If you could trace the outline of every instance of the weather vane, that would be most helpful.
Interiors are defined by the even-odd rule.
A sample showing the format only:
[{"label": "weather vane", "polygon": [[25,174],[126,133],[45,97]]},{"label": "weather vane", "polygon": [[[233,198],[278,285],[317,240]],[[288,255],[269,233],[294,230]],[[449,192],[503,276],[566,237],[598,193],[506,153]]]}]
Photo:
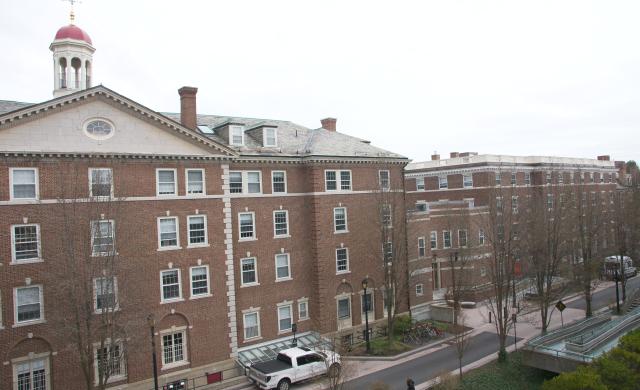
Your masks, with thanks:
[{"label": "weather vane", "polygon": [[62,0],[62,1],[70,3],[71,7],[70,14],[70,24],[74,24],[75,17],[74,10],[74,6],[76,3],[80,3],[83,1],[77,0]]}]

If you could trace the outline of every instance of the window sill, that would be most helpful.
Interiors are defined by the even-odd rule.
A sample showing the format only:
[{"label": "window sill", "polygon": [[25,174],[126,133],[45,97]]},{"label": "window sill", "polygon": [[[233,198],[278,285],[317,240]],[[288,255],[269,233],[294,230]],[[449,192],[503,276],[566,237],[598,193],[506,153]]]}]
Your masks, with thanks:
[{"label": "window sill", "polygon": [[176,299],[162,300],[161,299],[160,304],[167,304],[179,302],[183,302],[184,300],[184,298],[174,298]]},{"label": "window sill", "polygon": [[35,259],[29,259],[17,261],[12,261],[8,264],[11,265],[32,264],[37,263],[43,263],[45,259],[39,258]]},{"label": "window sill", "polygon": [[334,234],[342,234],[349,233],[349,231],[347,230],[342,230],[340,231],[334,231]]},{"label": "window sill", "polygon": [[157,251],[161,252],[164,251],[178,250],[183,248],[180,246],[176,246],[174,247],[162,247],[157,249]]},{"label": "window sill", "polygon": [[292,329],[285,329],[287,330],[282,330],[277,333],[278,335],[282,335],[292,333]]},{"label": "window sill", "polygon": [[246,242],[257,241],[258,239],[254,237],[250,238],[242,238],[238,239],[238,242]]},{"label": "window sill", "polygon": [[187,245],[187,249],[199,248],[203,248],[210,247],[210,245],[209,243],[205,243],[203,244],[195,244]]},{"label": "window sill", "polygon": [[291,277],[286,277],[288,278],[284,278],[276,279],[275,281],[276,283],[278,282],[282,282],[291,281],[294,279]]},{"label": "window sill", "polygon": [[213,295],[209,293],[210,294],[204,294],[193,296],[190,297],[189,300],[193,300],[205,298],[212,297]]},{"label": "window sill", "polygon": [[118,252],[100,252],[96,253],[92,253],[91,256],[92,257],[101,257],[114,256],[118,255]]},{"label": "window sill", "polygon": [[202,198],[208,196],[206,195],[208,194],[204,193],[188,194],[190,193],[184,195],[186,196],[184,197],[189,198]]},{"label": "window sill", "polygon": [[241,284],[240,288],[244,288],[258,286],[261,284],[258,282],[254,283],[244,284]]},{"label": "window sill", "polygon": [[336,272],[336,275],[349,274],[352,272],[349,270],[345,270],[347,271],[340,271]]},{"label": "window sill", "polygon": [[173,363],[165,365],[164,364],[161,368],[161,371],[169,370],[180,367],[185,366],[190,364],[190,362],[188,361],[180,361],[182,362]]},{"label": "window sill", "polygon": [[33,325],[42,324],[46,323],[46,320],[42,319],[41,320],[25,321],[26,322],[17,323],[13,325],[12,324],[12,328],[16,328],[21,327]]},{"label": "window sill", "polygon": [[[107,379],[107,384],[109,384],[126,380],[128,376],[124,375],[119,375],[117,376],[110,376],[108,380]],[[97,381],[96,383],[95,381],[94,384],[97,388],[98,384]]]},{"label": "window sill", "polygon": [[175,197],[179,195],[177,193],[173,193],[169,194],[170,193],[164,194],[159,194],[159,192],[156,196],[160,198],[164,198]]},{"label": "window sill", "polygon": [[110,310],[107,309],[103,311],[101,310],[94,310],[93,314],[96,315],[112,313],[120,311],[120,308],[118,307],[114,308],[116,309]]},{"label": "window sill", "polygon": [[247,338],[249,339],[244,339],[243,342],[244,343],[252,342],[261,340],[264,338],[261,336],[255,336],[257,337]]},{"label": "window sill", "polygon": [[286,235],[278,235],[274,236],[274,239],[288,238],[292,237],[288,234]]},{"label": "window sill", "polygon": [[305,317],[307,318],[299,318],[298,322],[300,322],[305,321],[310,319],[310,317]]}]

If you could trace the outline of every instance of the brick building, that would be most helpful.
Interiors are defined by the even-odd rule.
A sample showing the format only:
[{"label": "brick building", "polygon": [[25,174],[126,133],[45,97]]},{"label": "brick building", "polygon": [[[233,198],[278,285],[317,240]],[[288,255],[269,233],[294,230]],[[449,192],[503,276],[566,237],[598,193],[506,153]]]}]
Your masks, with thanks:
[{"label": "brick building", "polygon": [[[387,199],[404,194],[403,170],[408,159],[337,131],[335,118],[323,119],[321,128],[311,129],[286,121],[203,115],[196,112],[196,88],[180,88],[181,113],[158,113],[103,86],[91,87],[94,48],[88,34],[73,24],[59,29],[51,46],[54,60],[54,100],[33,104],[0,100],[0,365],[0,389],[47,389],[80,388],[106,380],[112,388],[151,389],[151,328],[153,324],[160,383],[208,374],[215,380],[237,376],[237,353],[274,340],[290,340],[294,323],[299,333],[348,334],[360,330],[365,309],[371,322],[384,322],[386,299],[384,264],[390,264],[383,251],[389,250],[381,231],[405,227],[403,202],[397,213]],[[402,313],[408,308],[402,286],[398,286],[394,308]],[[364,298],[361,282],[368,280],[369,296]],[[406,274],[401,259],[398,275]]]}]

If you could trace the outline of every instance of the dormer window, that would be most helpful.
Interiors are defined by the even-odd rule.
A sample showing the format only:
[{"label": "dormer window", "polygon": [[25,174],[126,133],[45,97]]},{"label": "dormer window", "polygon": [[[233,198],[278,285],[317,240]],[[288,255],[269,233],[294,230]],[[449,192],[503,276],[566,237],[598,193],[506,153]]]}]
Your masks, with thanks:
[{"label": "dormer window", "polygon": [[277,130],[278,129],[274,128],[265,127],[263,130],[263,145],[266,147],[276,147],[277,145]]},{"label": "dormer window", "polygon": [[230,144],[236,146],[243,146],[244,144],[244,130],[243,126],[230,126],[229,130],[230,136]]}]

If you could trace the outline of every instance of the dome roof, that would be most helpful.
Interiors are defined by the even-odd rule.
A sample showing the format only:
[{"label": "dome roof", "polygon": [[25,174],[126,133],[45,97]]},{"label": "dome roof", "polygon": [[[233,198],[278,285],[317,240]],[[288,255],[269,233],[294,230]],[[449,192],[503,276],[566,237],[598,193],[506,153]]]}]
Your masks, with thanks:
[{"label": "dome roof", "polygon": [[87,33],[83,30],[76,26],[72,24],[65,26],[61,27],[57,32],[55,36],[55,40],[67,39],[71,39],[83,41],[91,45],[92,43],[91,39]]}]

